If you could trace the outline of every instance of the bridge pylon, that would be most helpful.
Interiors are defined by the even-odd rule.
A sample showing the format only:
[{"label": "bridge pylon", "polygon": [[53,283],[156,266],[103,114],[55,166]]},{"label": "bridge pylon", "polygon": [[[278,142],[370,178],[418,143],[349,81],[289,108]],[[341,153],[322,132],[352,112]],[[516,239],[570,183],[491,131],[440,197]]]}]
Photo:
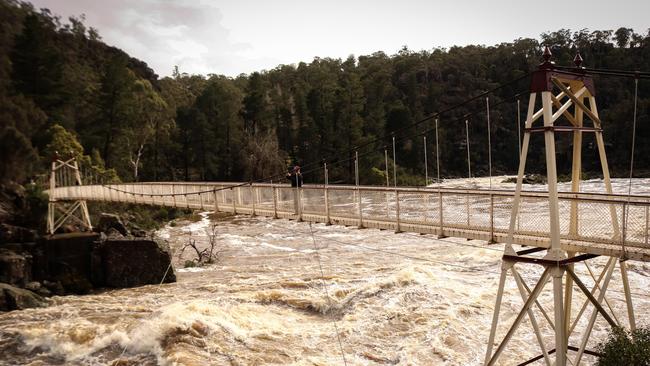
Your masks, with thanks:
[{"label": "bridge pylon", "polygon": [[[546,365],[565,366],[571,350],[572,365],[578,365],[584,353],[595,354],[586,347],[598,315],[602,316],[612,327],[621,325],[607,300],[606,292],[618,261],[627,304],[629,327],[635,329],[634,309],[632,304],[625,263],[625,253],[622,258],[610,257],[599,276],[594,275],[587,261],[597,256],[593,254],[582,254],[563,249],[563,244],[579,236],[579,219],[580,209],[578,200],[570,201],[569,223],[560,221],[560,209],[567,209],[559,205],[555,142],[555,133],[573,133],[571,187],[571,193],[580,193],[582,154],[582,133],[594,133],[603,175],[605,193],[612,194],[612,188],[602,133],[602,122],[599,117],[595,97],[595,87],[592,77],[581,67],[582,59],[577,53],[574,68],[556,67],[551,60],[551,51],[546,47],[543,61],[532,75],[529,102],[514,197],[512,203],[510,223],[502,260],[502,267],[484,365],[494,365],[521,324],[528,317],[541,351],[539,355],[524,363],[543,359]],[[534,248],[515,251],[513,245],[526,234],[516,230],[522,196],[522,186],[531,134],[543,133],[548,189],[549,248]],[[512,274],[524,304],[500,342],[495,343],[505,285],[508,274]],[[517,270],[518,265],[540,265],[544,270],[532,290]],[[612,242],[622,243],[624,254],[625,249],[616,208],[610,204],[608,215],[612,225]],[[549,314],[538,300],[548,281],[552,282],[553,313]],[[574,264],[583,263],[593,277],[594,286],[590,290],[574,271]],[[580,335],[573,331],[589,305],[593,305],[587,323]],[[581,308],[573,308],[574,292],[583,294],[584,303]],[[545,332],[554,333],[554,347],[545,344]],[[542,324],[537,322],[536,314],[541,313],[547,322]],[[580,336],[580,341],[575,345],[571,344],[572,335]],[[537,107],[537,98],[541,99],[541,109]],[[545,256],[534,255],[545,250]],[[605,309],[604,302],[611,311]]]},{"label": "bridge pylon", "polygon": [[82,182],[78,164],[74,156],[66,160],[61,160],[56,152],[51,164],[51,172],[49,184],[49,195],[47,221],[47,233],[51,235],[68,221],[72,221],[88,231],[92,230],[92,226],[89,215],[86,200],[78,200],[74,201],[66,200],[58,201],[55,188],[60,187],[81,186]]}]

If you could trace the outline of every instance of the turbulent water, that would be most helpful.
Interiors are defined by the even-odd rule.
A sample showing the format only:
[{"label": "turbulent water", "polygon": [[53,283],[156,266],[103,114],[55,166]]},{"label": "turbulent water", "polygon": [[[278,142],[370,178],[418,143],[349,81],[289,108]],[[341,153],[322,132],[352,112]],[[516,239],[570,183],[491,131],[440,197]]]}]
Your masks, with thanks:
[{"label": "turbulent water", "polygon": [[[480,365],[484,359],[501,263],[502,246],[452,238],[438,239],[434,236],[342,227],[257,217],[240,216],[212,221],[205,212],[201,221],[164,227],[157,234],[172,245],[178,283],[102,292],[95,295],[52,297],[50,307],[0,314],[0,364],[63,365],[109,364],[114,365],[363,365]],[[650,264],[628,261],[637,322],[642,325],[650,324],[648,293]],[[501,359],[501,364],[513,364],[541,353],[527,319],[515,335]],[[219,261],[206,267],[182,269],[184,262],[193,257],[193,252],[180,250],[188,240],[196,240],[199,247],[205,247],[214,224]],[[497,339],[501,339],[519,311],[522,301],[514,280],[508,277]],[[622,323],[627,321],[620,274],[616,271],[608,292],[609,303]],[[593,348],[606,336],[608,325],[599,317],[588,347]],[[542,271],[538,267],[519,265],[519,270],[531,288]],[[536,316],[544,331],[546,344],[553,344],[552,332],[538,310]],[[551,285],[540,296],[540,302],[548,311],[552,310]],[[589,287],[593,284],[585,267],[579,264],[575,269]],[[590,269],[600,273],[605,259],[595,259]],[[579,333],[588,322],[584,318],[575,329]],[[645,181],[639,181],[634,190],[643,192]],[[583,298],[576,295],[574,302],[581,303]],[[625,191],[625,181],[616,184]]]}]

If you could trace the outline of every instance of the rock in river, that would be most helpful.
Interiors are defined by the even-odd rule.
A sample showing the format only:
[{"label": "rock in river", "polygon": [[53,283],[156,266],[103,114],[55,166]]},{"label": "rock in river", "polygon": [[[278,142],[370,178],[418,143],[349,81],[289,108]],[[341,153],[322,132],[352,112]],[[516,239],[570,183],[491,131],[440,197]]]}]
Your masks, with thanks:
[{"label": "rock in river", "polygon": [[94,266],[101,266],[101,281],[96,276],[93,282],[100,282],[103,286],[119,288],[171,282],[175,282],[176,278],[171,263],[170,251],[156,241],[140,239],[134,240],[117,240],[109,239],[97,245],[94,255]]},{"label": "rock in river", "polygon": [[0,311],[20,310],[29,308],[46,306],[47,303],[45,299],[29,290],[17,288],[4,283],[0,283]]}]

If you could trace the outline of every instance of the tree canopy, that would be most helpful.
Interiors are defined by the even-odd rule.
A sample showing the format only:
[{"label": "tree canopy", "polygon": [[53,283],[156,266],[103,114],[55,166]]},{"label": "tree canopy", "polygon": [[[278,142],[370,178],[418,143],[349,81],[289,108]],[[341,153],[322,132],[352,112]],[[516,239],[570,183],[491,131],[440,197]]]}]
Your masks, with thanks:
[{"label": "tree canopy", "polygon": [[[557,64],[568,65],[579,50],[588,67],[647,71],[650,67],[650,33],[640,34],[629,28],[613,30],[560,30],[542,34],[539,39],[522,38],[492,46],[475,45],[415,51],[405,47],[392,55],[381,52],[344,59],[321,58],[232,78],[220,75],[189,75],[176,68],[170,77],[159,78],[145,63],[102,41],[97,31],[85,25],[83,18],[61,19],[47,10],[36,11],[31,4],[11,0],[0,0],[0,150],[2,154],[1,179],[21,181],[46,172],[53,144],[66,131],[79,142],[82,155],[95,162],[88,165],[114,170],[122,181],[155,180],[254,180],[282,173],[286,167],[295,164],[313,164],[304,171],[306,181],[319,182],[324,178],[318,164],[327,161],[332,182],[354,182],[353,152],[358,149],[361,183],[380,184],[384,181],[384,150],[387,146],[392,164],[392,137],[397,138],[396,159],[400,184],[421,184],[424,173],[423,136],[427,136],[429,171],[433,176],[435,153],[434,120],[415,123],[462,101],[527,74],[538,65],[543,45],[550,46]],[[441,176],[448,177],[467,175],[465,127],[464,119],[468,120],[473,175],[487,174],[487,138],[485,102],[482,98],[439,116]],[[614,174],[626,175],[631,148],[634,83],[629,79],[595,76],[600,115],[604,122],[608,157]],[[526,78],[490,94],[493,173],[514,173],[518,161],[517,98],[521,101],[521,120],[525,112],[529,82]],[[639,82],[637,142],[649,138],[650,85],[644,80]],[[569,171],[571,138],[560,138],[557,145],[558,169]],[[596,147],[586,138],[584,169],[594,172],[599,170]],[[529,166],[543,168],[543,144],[533,140]],[[650,159],[637,159],[636,166],[641,175],[649,171]],[[650,144],[638,143],[636,156],[649,155]]]}]

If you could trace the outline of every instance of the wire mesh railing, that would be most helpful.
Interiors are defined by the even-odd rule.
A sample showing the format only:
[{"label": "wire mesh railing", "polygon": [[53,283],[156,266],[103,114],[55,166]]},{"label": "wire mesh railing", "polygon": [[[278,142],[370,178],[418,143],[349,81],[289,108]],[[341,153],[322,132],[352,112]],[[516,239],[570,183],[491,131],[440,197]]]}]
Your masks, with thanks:
[{"label": "wire mesh railing", "polygon": [[[363,186],[338,186],[308,185],[298,188],[277,184],[187,183],[132,183],[128,184],[93,185],[58,187],[49,193],[56,200],[79,200],[120,202],[261,215],[351,225],[475,238],[504,242],[508,233],[514,192],[497,190],[467,190],[451,188],[394,188]],[[559,210],[561,239],[614,246],[620,251],[623,247],[649,249],[648,230],[650,197],[580,193],[559,193]],[[548,239],[550,227],[548,198],[545,192],[522,192],[514,233],[516,243],[544,246]]]}]

